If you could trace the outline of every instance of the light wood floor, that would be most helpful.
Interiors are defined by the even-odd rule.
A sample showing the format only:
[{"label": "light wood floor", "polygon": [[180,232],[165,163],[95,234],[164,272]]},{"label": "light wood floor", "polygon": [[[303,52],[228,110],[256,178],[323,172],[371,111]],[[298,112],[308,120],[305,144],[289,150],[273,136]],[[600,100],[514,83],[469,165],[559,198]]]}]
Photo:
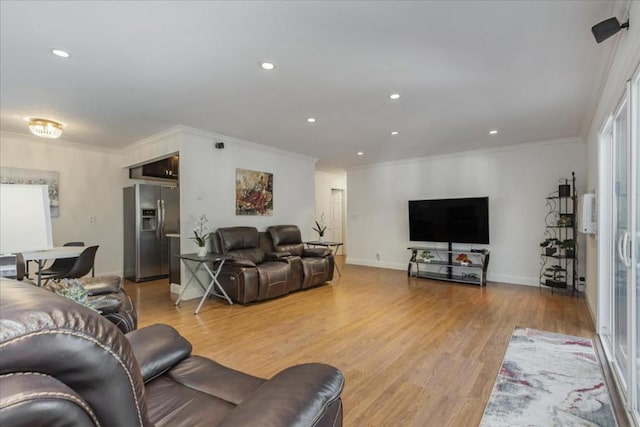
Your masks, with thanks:
[{"label": "light wood floor", "polygon": [[314,361],[334,365],[343,372],[346,382],[342,396],[344,405],[344,425],[349,426],[471,426],[479,423],[492,388],[513,328],[519,326],[593,338],[593,325],[584,299],[550,293],[549,289],[491,283],[485,288],[406,277],[406,272],[347,265],[340,265],[344,276],[335,278],[330,285],[292,294],[282,298],[248,306],[228,305],[213,297],[207,301],[197,317],[193,313],[198,300],[185,301],[176,309],[166,280],[125,285],[138,309],[140,327],[155,323],[169,323],[194,344],[194,353],[211,358],[227,366],[267,379],[290,365]]}]

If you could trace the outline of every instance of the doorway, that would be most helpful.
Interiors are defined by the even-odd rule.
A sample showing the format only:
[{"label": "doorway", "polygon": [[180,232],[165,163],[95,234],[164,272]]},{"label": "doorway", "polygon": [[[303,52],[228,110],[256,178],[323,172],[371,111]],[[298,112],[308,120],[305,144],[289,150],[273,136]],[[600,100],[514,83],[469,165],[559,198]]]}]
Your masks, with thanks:
[{"label": "doorway", "polygon": [[[340,189],[331,189],[331,200],[329,224],[330,233],[330,240],[334,242],[340,242],[344,243],[344,190]],[[338,250],[337,255],[345,255],[344,244]]]}]

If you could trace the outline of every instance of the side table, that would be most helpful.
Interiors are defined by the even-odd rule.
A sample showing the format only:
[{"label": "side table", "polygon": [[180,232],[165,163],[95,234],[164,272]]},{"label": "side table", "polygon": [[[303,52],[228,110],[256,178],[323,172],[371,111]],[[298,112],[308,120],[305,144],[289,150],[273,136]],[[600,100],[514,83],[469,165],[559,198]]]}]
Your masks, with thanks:
[{"label": "side table", "polygon": [[308,247],[313,246],[317,246],[326,247],[330,249],[333,247],[334,263],[335,268],[341,278],[341,272],[338,266],[336,261],[335,263],[335,258],[339,249],[343,244],[343,242],[332,242],[324,241],[326,242],[316,241],[307,241],[309,242],[304,242],[307,246]]},{"label": "side table", "polygon": [[[194,314],[198,314],[202,306],[210,294],[225,299],[231,305],[233,303],[217,279],[225,260],[233,258],[232,256],[214,253],[209,253],[205,256],[201,257],[194,253],[177,255],[176,256],[181,259],[191,276],[181,290],[178,298],[175,303],[175,306],[178,306],[184,294],[194,278],[205,292],[199,304],[196,309]],[[197,272],[202,269],[206,270],[211,280],[207,288],[197,276]],[[216,271],[211,270],[208,265],[210,262]],[[195,270],[190,264],[195,264]],[[220,293],[216,292],[216,286]]]}]

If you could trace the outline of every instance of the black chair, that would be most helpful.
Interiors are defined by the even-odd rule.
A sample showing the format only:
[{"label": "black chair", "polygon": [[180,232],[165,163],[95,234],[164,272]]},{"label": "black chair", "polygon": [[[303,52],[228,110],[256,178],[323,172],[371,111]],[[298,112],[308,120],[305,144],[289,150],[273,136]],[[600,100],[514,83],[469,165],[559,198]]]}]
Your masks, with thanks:
[{"label": "black chair", "polygon": [[88,247],[78,256],[73,266],[68,271],[48,276],[47,281],[51,280],[70,279],[79,278],[85,276],[91,272],[94,266],[95,258],[96,253],[99,247],[98,245]]},{"label": "black chair", "polygon": [[[43,278],[48,278],[45,276],[49,276],[58,275],[70,271],[73,266],[78,258],[76,256],[72,258],[65,258],[55,259],[50,267],[43,269],[40,273]],[[85,246],[85,242],[67,242],[62,246],[71,246],[80,247]]]}]

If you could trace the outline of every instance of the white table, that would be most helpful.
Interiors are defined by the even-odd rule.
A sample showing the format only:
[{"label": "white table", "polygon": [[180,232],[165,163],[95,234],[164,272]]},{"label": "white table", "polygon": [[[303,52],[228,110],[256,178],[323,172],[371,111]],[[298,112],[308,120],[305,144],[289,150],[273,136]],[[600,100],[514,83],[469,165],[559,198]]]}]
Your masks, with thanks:
[{"label": "white table", "polygon": [[[174,305],[178,306],[185,292],[194,278],[204,291],[202,298],[194,313],[197,315],[208,296],[213,295],[225,299],[231,305],[233,303],[217,279],[225,260],[232,259],[232,257],[228,255],[209,253],[203,257],[199,257],[196,253],[177,255],[183,262],[187,269],[191,274],[191,276],[185,285],[181,286],[180,294]],[[211,279],[208,287],[205,287],[196,274],[201,268],[205,269]],[[217,264],[217,268],[213,271],[208,267],[207,263],[211,263],[213,267]],[[190,266],[190,262],[196,264],[195,270]],[[220,294],[214,290],[214,286],[218,288]]]},{"label": "white table", "polygon": [[36,261],[38,265],[38,278],[37,282],[38,286],[41,286],[41,272],[44,262],[49,259],[70,258],[78,257],[83,251],[86,248],[82,246],[65,246],[63,247],[56,247],[46,250],[27,252],[22,253],[25,263],[29,261]]}]

